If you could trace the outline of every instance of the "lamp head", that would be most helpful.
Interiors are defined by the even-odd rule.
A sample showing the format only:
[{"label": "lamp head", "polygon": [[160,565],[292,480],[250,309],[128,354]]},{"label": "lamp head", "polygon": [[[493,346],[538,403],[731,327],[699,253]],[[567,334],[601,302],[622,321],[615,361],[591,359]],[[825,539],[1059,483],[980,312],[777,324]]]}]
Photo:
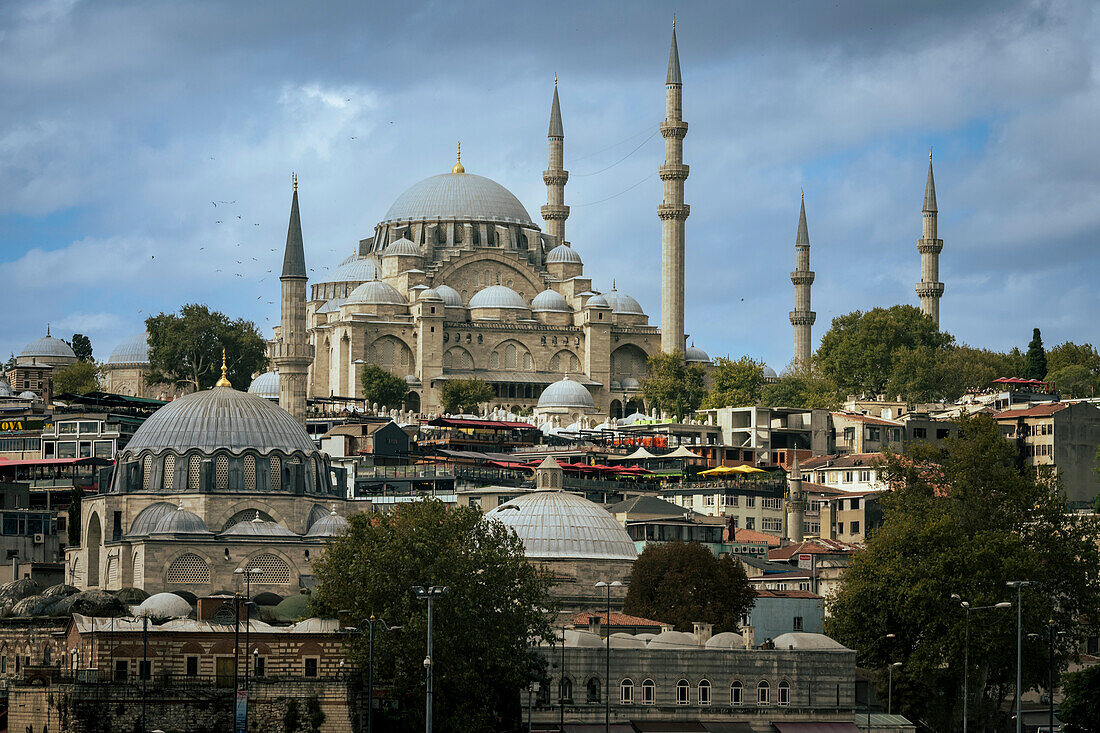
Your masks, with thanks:
[{"label": "lamp head", "polygon": [[895,639],[896,637],[897,636],[893,633],[889,633],[885,635],[886,640],[887,639]]},{"label": "lamp head", "polygon": [[962,599],[960,595],[956,593],[954,593],[949,597],[953,600],[957,601],[961,601]]},{"label": "lamp head", "polygon": [[610,583],[610,587],[622,587],[623,585],[620,581],[616,580]]},{"label": "lamp head", "polygon": [[969,609],[971,604],[967,601],[963,601],[959,604],[965,609]]},{"label": "lamp head", "polygon": [[900,662],[896,662],[889,665],[893,668],[898,668],[904,665]]},{"label": "lamp head", "polygon": [[598,581],[595,585],[596,588],[602,588],[609,587],[607,583],[603,581]]},{"label": "lamp head", "polygon": [[1002,602],[995,604],[994,608],[1005,609],[1010,608],[1014,605],[1010,602]]}]

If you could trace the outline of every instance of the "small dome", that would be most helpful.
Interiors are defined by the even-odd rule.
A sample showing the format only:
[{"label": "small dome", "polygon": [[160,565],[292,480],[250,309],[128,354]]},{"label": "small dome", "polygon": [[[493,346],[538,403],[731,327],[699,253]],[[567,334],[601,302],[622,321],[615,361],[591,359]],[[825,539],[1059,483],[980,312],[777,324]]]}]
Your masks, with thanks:
[{"label": "small dome", "polygon": [[419,295],[419,300],[424,301],[443,301],[443,299],[435,289],[424,289]]},{"label": "small dome", "polygon": [[635,390],[640,389],[640,384],[638,380],[632,377],[628,377],[622,380],[621,385],[622,389],[627,390]]},{"label": "small dome", "polygon": [[610,390],[618,390],[622,389],[621,383],[617,380],[610,380]]},{"label": "small dome", "polygon": [[76,356],[72,349],[65,341],[49,336],[45,336],[29,343],[18,356],[22,357],[39,357],[67,359],[76,360]]},{"label": "small dome", "polygon": [[552,249],[547,255],[546,264],[553,264],[564,263],[582,265],[582,260],[578,253],[572,248],[564,244],[561,244]]},{"label": "small dome", "polygon": [[373,257],[361,258],[354,255],[349,260],[345,260],[329,277],[319,281],[319,283],[346,283],[350,282],[361,283],[376,279],[379,273],[376,261]]},{"label": "small dome", "polygon": [[777,650],[798,649],[829,650],[847,650],[842,644],[823,634],[808,632],[787,632],[776,637],[773,641]]},{"label": "small dome", "polygon": [[135,616],[163,619],[188,617],[192,611],[191,605],[177,594],[165,592],[152,595],[142,602],[136,610]]},{"label": "small dome", "polygon": [[463,307],[463,301],[461,295],[453,288],[445,284],[434,287],[434,289],[437,293],[444,301],[446,307]]},{"label": "small dome", "polygon": [[671,631],[666,631],[659,634],[647,643],[649,647],[666,648],[685,648],[689,647],[693,648],[697,647],[693,634],[685,632]]},{"label": "small dome", "polygon": [[622,632],[612,633],[608,644],[612,648],[646,648],[646,640],[638,638],[634,635]]},{"label": "small dome", "polygon": [[351,526],[347,519],[337,514],[333,508],[330,514],[314,522],[307,532],[306,537],[333,537],[344,533]]},{"label": "small dome", "polygon": [[613,290],[602,296],[614,313],[644,315],[644,311],[636,300],[627,294]]},{"label": "small dome", "polygon": [[541,408],[579,408],[589,410],[595,410],[594,401],[591,394],[584,385],[565,377],[561,380],[550,384],[540,395],[537,406]]},{"label": "small dome", "polygon": [[701,349],[691,345],[685,351],[685,362],[704,363],[711,363],[711,359],[707,353]]},{"label": "small dome", "polygon": [[416,385],[421,383],[421,380],[413,374],[405,375],[405,380],[407,384],[412,385]]},{"label": "small dome", "polygon": [[564,646],[570,647],[604,648],[605,642],[599,634],[585,630],[566,629],[564,632]]},{"label": "small dome", "polygon": [[741,649],[745,648],[745,641],[741,634],[733,632],[723,632],[715,634],[705,642],[705,647],[709,649]]},{"label": "small dome", "polygon": [[221,533],[221,536],[249,536],[272,537],[287,537],[296,538],[300,536],[276,522],[262,521],[257,511],[257,517],[250,521],[241,521]]},{"label": "small dome", "polygon": [[605,295],[596,295],[590,298],[586,303],[584,308],[611,308]]},{"label": "small dome", "polygon": [[39,399],[38,395],[32,391],[27,390],[20,393],[18,396],[20,399],[29,400],[35,400]]},{"label": "small dome", "polygon": [[527,558],[548,559],[594,559],[634,561],[637,556],[634,542],[621,524],[603,508],[584,498],[570,493],[553,491],[539,491],[522,495],[489,511],[485,518],[501,521],[506,527],[515,530],[525,549]]},{"label": "small dome", "polygon": [[152,531],[150,535],[171,534],[211,534],[202,518],[196,514],[184,509],[181,502],[174,511],[163,517]]},{"label": "small dome", "polygon": [[763,368],[763,374],[764,378],[769,379],[778,379],[778,376],[774,369],[769,366],[765,365]]},{"label": "small dome", "polygon": [[510,288],[500,285],[493,285],[478,291],[470,300],[469,306],[471,309],[482,308],[527,309],[527,304],[519,294]]},{"label": "small dome", "polygon": [[572,312],[565,298],[559,293],[551,289],[548,289],[541,292],[532,300],[531,307],[533,311],[546,312]]},{"label": "small dome", "polygon": [[383,252],[383,257],[398,256],[421,256],[421,252],[415,243],[408,239],[403,237],[391,243]]},{"label": "small dome", "polygon": [[279,376],[277,372],[269,371],[258,376],[253,380],[248,389],[248,393],[255,394],[268,399],[273,399],[277,400],[279,397]]},{"label": "small dome", "polygon": [[13,393],[12,389],[7,381],[1,378],[0,379],[0,397],[10,397]]},{"label": "small dome", "polygon": [[398,197],[384,216],[383,224],[395,221],[486,221],[531,224],[530,216],[518,199],[508,190],[493,180],[469,173],[452,173],[432,176],[413,185]]},{"label": "small dome", "polygon": [[148,535],[154,530],[163,518],[177,511],[177,506],[167,502],[155,502],[141,510],[131,523],[128,536],[137,537]]},{"label": "small dome", "polygon": [[388,305],[406,305],[405,301],[401,294],[392,286],[384,281],[374,280],[362,283],[351,292],[347,300],[347,304]]},{"label": "small dome", "polygon": [[133,336],[119,344],[111,353],[107,361],[108,365],[136,364],[143,365],[149,364],[149,348],[147,334],[143,332]]}]

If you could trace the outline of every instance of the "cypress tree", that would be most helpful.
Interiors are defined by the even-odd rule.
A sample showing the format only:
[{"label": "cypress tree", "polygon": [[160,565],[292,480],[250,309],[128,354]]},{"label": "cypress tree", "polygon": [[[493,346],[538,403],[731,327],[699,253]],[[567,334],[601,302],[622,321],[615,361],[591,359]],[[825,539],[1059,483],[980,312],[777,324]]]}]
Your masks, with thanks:
[{"label": "cypress tree", "polygon": [[1039,328],[1033,329],[1033,337],[1028,346],[1026,357],[1025,378],[1030,379],[1042,380],[1046,377],[1047,369],[1047,361]]}]

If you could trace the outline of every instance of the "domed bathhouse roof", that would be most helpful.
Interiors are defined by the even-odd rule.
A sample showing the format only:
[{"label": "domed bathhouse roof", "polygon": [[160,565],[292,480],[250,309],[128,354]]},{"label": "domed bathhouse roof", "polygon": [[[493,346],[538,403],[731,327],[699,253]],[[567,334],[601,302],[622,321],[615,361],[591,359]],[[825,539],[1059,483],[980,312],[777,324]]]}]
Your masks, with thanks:
[{"label": "domed bathhouse roof", "polygon": [[340,307],[347,301],[347,298],[333,298],[328,300],[320,307],[315,311],[319,314],[338,312]]},{"label": "domed bathhouse roof", "polygon": [[848,650],[841,643],[823,634],[807,632],[789,632],[776,636],[773,641],[776,650],[799,649],[826,650]]},{"label": "domed bathhouse roof", "polygon": [[361,284],[350,293],[347,300],[347,304],[386,305],[405,305],[406,303],[399,291],[391,285],[383,281],[373,280]]},{"label": "domed bathhouse roof", "polygon": [[22,392],[18,395],[19,398],[25,400],[35,400],[40,399],[38,395],[32,391],[27,390]]},{"label": "domed bathhouse roof", "polygon": [[572,312],[565,298],[559,293],[551,289],[540,292],[532,301],[531,306],[532,311],[553,312]]},{"label": "domed bathhouse roof", "polygon": [[333,508],[330,514],[318,520],[311,525],[306,535],[308,537],[330,537],[337,536],[344,533],[350,525],[347,519],[338,515]]},{"label": "domed bathhouse roof", "polygon": [[176,535],[180,534],[199,535],[208,535],[212,534],[208,529],[203,519],[196,514],[184,509],[181,501],[174,512],[169,513],[163,517],[149,535]]},{"label": "domed bathhouse roof", "polygon": [[269,371],[258,376],[253,380],[248,389],[248,393],[255,394],[268,399],[279,400],[279,377],[277,372]]},{"label": "domed bathhouse roof", "polygon": [[149,365],[149,348],[147,334],[143,332],[135,335],[120,343],[111,353],[107,361],[107,365]]},{"label": "domed bathhouse roof", "polygon": [[243,521],[235,524],[221,533],[220,537],[233,536],[239,537],[243,536],[268,538],[268,539],[284,537],[297,539],[299,536],[276,522],[262,520],[257,511],[257,516],[250,521]]},{"label": "domed bathhouse roof", "polygon": [[502,285],[493,285],[478,291],[470,300],[469,307],[473,309],[482,308],[527,309],[528,305],[520,295],[512,289]]},{"label": "domed bathhouse roof", "polygon": [[583,265],[580,255],[571,247],[564,244],[560,244],[554,248],[547,254],[546,261],[547,264],[556,264],[561,263]]},{"label": "domed bathhouse roof", "polygon": [[540,491],[523,495],[497,507],[486,514],[486,518],[498,520],[515,531],[523,543],[526,557],[549,560],[594,559],[634,561],[637,555],[634,543],[624,528],[606,510],[582,497],[559,491]]},{"label": "domed bathhouse roof", "polygon": [[461,295],[453,288],[444,284],[433,288],[438,295],[442,298],[446,307],[463,307],[463,301]]},{"label": "domed bathhouse roof", "polygon": [[711,360],[708,354],[703,350],[696,347],[692,344],[685,351],[685,362],[704,363],[711,363]]},{"label": "domed bathhouse roof", "polygon": [[417,245],[407,238],[402,237],[389,245],[383,252],[383,257],[398,256],[421,256],[421,253]]},{"label": "domed bathhouse roof", "polygon": [[595,405],[592,395],[584,385],[566,377],[559,381],[551,384],[541,394],[538,401],[538,408],[562,408],[595,410]]},{"label": "domed bathhouse roof", "polygon": [[191,605],[185,600],[176,594],[167,592],[154,594],[138,605],[135,614],[139,618],[145,616],[158,619],[185,618],[191,614],[192,610]]},{"label": "domed bathhouse roof", "polygon": [[148,535],[154,530],[162,519],[177,510],[177,506],[167,502],[156,502],[142,509],[134,519],[127,534],[131,537],[136,537]]},{"label": "domed bathhouse roof", "polygon": [[426,220],[435,221],[447,220],[507,222],[532,225],[531,218],[519,200],[508,190],[493,180],[477,175],[462,172],[437,175],[425,179],[415,184],[398,196],[380,223]]},{"label": "domed bathhouse roof", "polygon": [[590,298],[585,304],[584,308],[610,308],[609,302],[604,294],[597,294]]}]

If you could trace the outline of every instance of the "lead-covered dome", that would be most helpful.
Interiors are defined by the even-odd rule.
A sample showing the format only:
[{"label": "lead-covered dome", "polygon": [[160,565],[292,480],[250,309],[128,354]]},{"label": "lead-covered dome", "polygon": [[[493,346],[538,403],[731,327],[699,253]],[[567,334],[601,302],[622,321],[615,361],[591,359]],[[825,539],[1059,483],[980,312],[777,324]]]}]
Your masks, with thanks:
[{"label": "lead-covered dome", "polygon": [[383,252],[383,257],[398,256],[422,256],[420,251],[416,244],[406,238],[400,238],[389,245]]},{"label": "lead-covered dome", "polygon": [[517,292],[503,285],[493,285],[480,290],[470,299],[469,309],[485,308],[528,309],[527,303]]},{"label": "lead-covered dome", "polygon": [[334,537],[342,534],[351,526],[347,519],[337,514],[334,509],[330,513],[314,522],[309,528],[305,537]]},{"label": "lead-covered dome", "polygon": [[685,350],[685,362],[694,363],[711,363],[711,360],[708,354],[703,350],[692,345]]},{"label": "lead-covered dome", "polygon": [[383,281],[373,280],[361,284],[352,291],[348,297],[346,304],[385,305],[406,305],[405,301],[399,291],[391,285]]},{"label": "lead-covered dome", "polygon": [[541,394],[538,401],[538,408],[562,408],[595,410],[595,405],[591,394],[584,385],[583,385],[566,377],[560,381],[550,384]]},{"label": "lead-covered dome", "polygon": [[572,248],[564,244],[560,244],[554,248],[547,254],[546,264],[557,264],[561,263],[583,265],[580,255]]},{"label": "lead-covered dome", "polygon": [[28,343],[18,357],[20,359],[30,359],[34,358],[51,361],[55,360],[62,362],[66,360],[70,363],[75,362],[77,357],[68,343],[48,335]]},{"label": "lead-covered dome", "polygon": [[9,383],[5,379],[0,378],[0,397],[9,397],[13,395],[12,389]]},{"label": "lead-covered dome", "polygon": [[257,511],[257,516],[252,520],[239,522],[222,532],[220,536],[245,536],[270,538],[281,537],[297,538],[299,536],[277,522],[262,520]]},{"label": "lead-covered dome", "polygon": [[273,399],[277,400],[279,397],[279,376],[277,372],[270,371],[259,375],[252,381],[248,389],[248,393],[255,394],[268,399]]},{"label": "lead-covered dome", "polygon": [[353,259],[346,261],[334,270],[331,275],[318,281],[319,284],[352,282],[359,283],[376,279],[379,275],[377,264],[373,258],[359,258],[353,254]]},{"label": "lead-covered dome", "polygon": [[438,295],[443,299],[445,307],[463,307],[463,301],[461,295],[453,288],[445,284],[441,284],[433,288]]},{"label": "lead-covered dome", "polygon": [[505,222],[532,225],[531,218],[521,203],[510,191],[491,179],[468,173],[450,173],[429,177],[415,184],[402,193],[393,203],[381,223],[427,220],[431,221],[448,220]]},{"label": "lead-covered dome", "polygon": [[265,398],[226,387],[217,387],[179,398],[160,408],[139,427],[124,450],[130,456],[146,450],[157,452],[173,450],[181,453],[193,449],[208,452],[227,450],[236,453],[250,448],[264,454],[273,451],[315,453],[316,449],[312,440],[301,425],[285,410]]},{"label": "lead-covered dome", "polygon": [[551,289],[547,289],[534,297],[531,304],[532,311],[551,312],[572,312],[565,298],[559,293]]},{"label": "lead-covered dome", "polygon": [[526,557],[545,560],[594,559],[634,561],[637,555],[634,543],[624,528],[606,510],[582,497],[564,492],[533,492],[509,501],[488,512],[486,518],[498,520],[515,531],[523,543]]},{"label": "lead-covered dome", "polygon": [[604,300],[614,313],[619,314],[631,314],[644,315],[644,312],[639,303],[632,297],[624,293],[613,290],[602,295]]},{"label": "lead-covered dome", "polygon": [[154,535],[200,534],[205,535],[211,534],[202,518],[194,513],[184,509],[181,502],[175,510],[163,516],[156,526],[149,534]]},{"label": "lead-covered dome", "polygon": [[147,334],[143,332],[135,335],[120,343],[111,353],[107,361],[108,365],[149,365],[149,348]]}]

